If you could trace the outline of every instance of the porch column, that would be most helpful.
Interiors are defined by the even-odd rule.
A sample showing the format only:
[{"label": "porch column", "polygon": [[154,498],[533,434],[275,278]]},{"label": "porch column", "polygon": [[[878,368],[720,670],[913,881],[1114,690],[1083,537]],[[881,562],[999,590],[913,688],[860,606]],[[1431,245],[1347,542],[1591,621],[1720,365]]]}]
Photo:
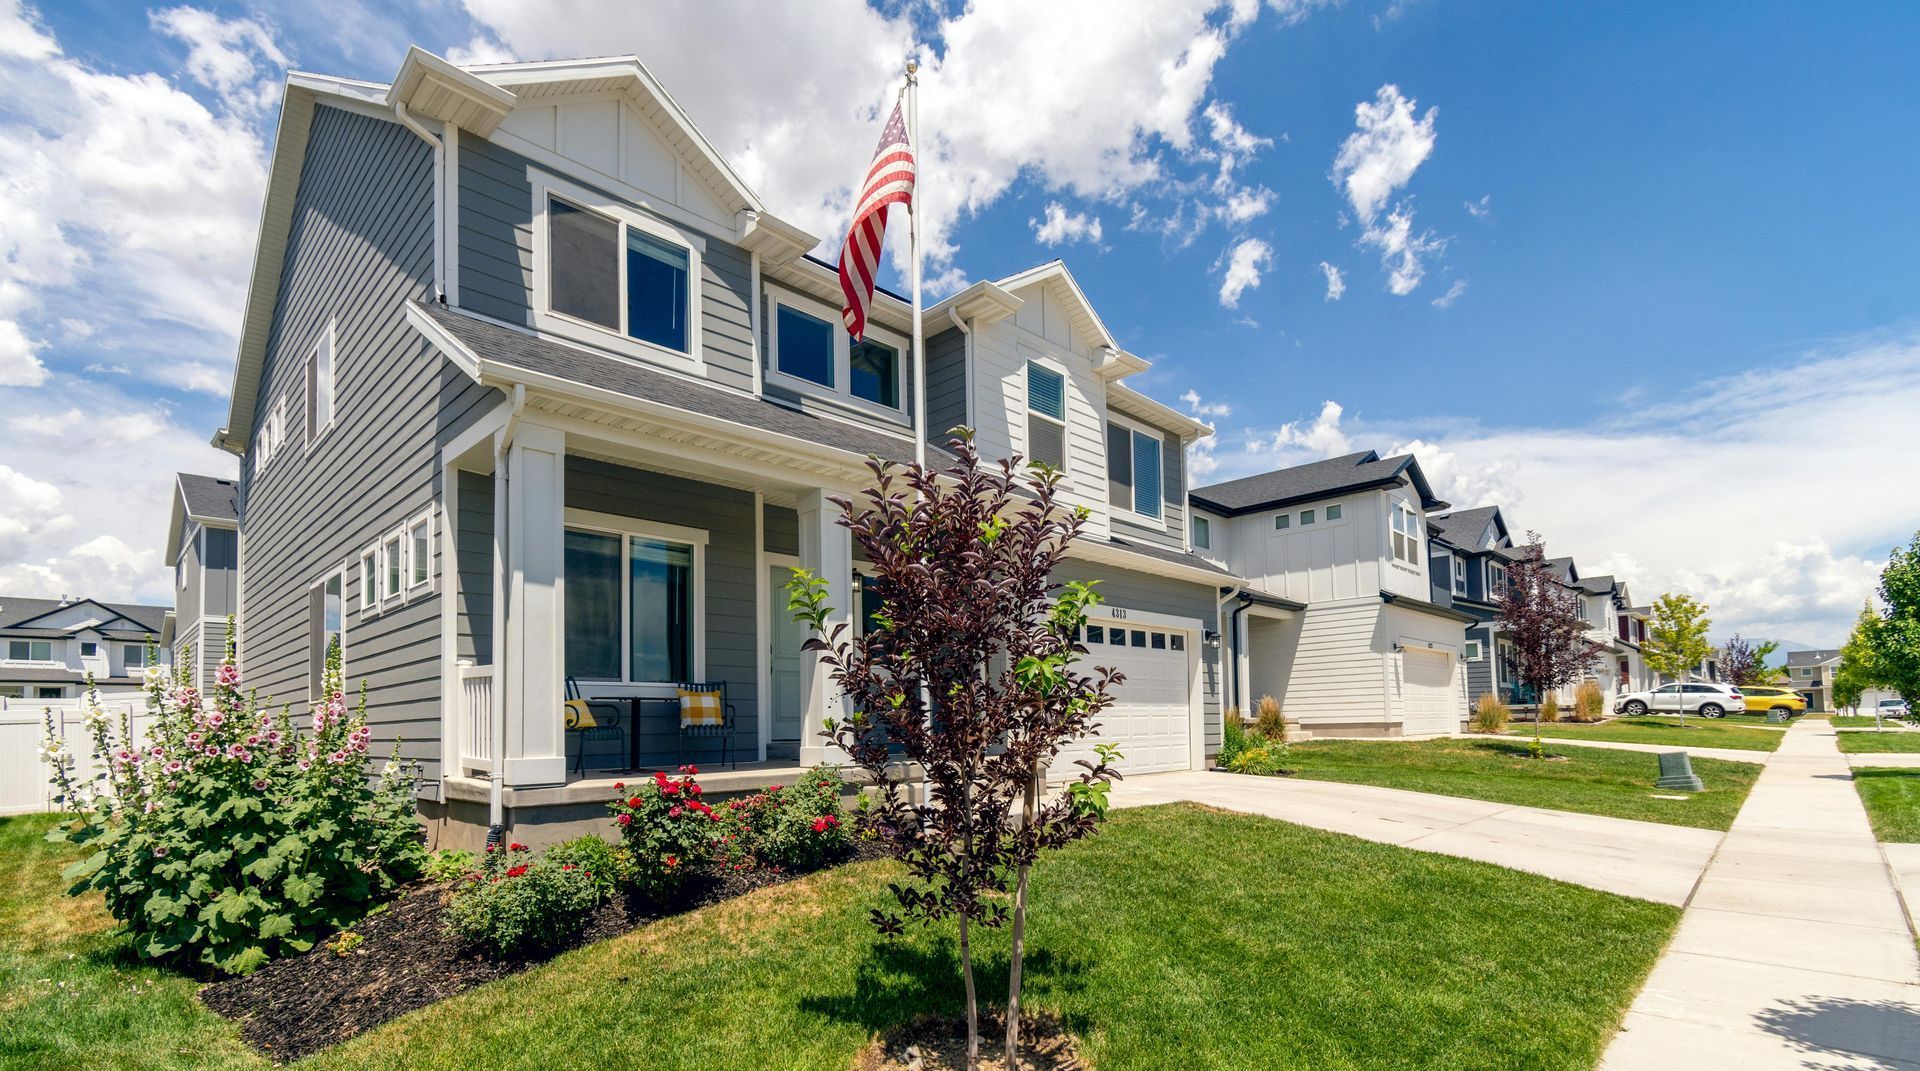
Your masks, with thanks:
[{"label": "porch column", "polygon": [[553,785],[565,782],[563,563],[565,433],[557,429],[522,422],[506,457],[506,616],[495,657],[504,668],[506,716],[504,779],[509,786]]},{"label": "porch column", "polygon": [[[840,509],[826,499],[827,491],[816,489],[803,493],[798,508],[798,551],[802,564],[826,581],[826,602],[832,608],[826,623],[829,632],[836,624],[851,623],[853,608],[851,532],[836,523]],[[799,760],[804,767],[823,762],[845,762],[844,750],[827,744],[819,735],[824,722],[842,712],[842,697],[814,652],[806,652],[801,657],[802,720]]]}]

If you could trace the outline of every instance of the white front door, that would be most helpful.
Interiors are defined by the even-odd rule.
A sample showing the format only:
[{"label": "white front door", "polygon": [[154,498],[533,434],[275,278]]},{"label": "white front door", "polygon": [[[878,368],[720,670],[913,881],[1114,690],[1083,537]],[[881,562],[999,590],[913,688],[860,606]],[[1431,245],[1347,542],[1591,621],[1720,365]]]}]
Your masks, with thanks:
[{"label": "white front door", "polygon": [[1184,630],[1118,622],[1088,625],[1085,635],[1088,652],[1079,662],[1084,672],[1097,667],[1114,667],[1126,677],[1115,689],[1113,703],[1098,717],[1098,734],[1062,751],[1049,771],[1049,780],[1070,780],[1084,771],[1073,763],[1080,758],[1092,761],[1094,743],[1114,743],[1123,755],[1116,768],[1128,774],[1191,769],[1194,765],[1189,736],[1192,719],[1201,715],[1193,710],[1188,645],[1193,638]]},{"label": "white front door", "polygon": [[788,608],[787,584],[793,569],[786,565],[769,566],[768,604],[770,647],[770,676],[772,707],[769,738],[776,742],[798,742],[801,738],[802,698],[801,647],[807,637],[808,625],[794,620]]},{"label": "white front door", "polygon": [[1459,729],[1459,719],[1454,707],[1454,658],[1449,652],[1408,647],[1402,653],[1403,695],[1403,734],[1420,735],[1451,732]]}]

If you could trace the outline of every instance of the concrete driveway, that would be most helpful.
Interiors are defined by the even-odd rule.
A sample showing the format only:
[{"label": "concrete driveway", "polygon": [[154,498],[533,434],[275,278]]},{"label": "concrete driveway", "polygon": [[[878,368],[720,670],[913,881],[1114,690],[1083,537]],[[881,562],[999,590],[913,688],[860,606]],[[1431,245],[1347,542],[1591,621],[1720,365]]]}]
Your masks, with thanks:
[{"label": "concrete driveway", "polygon": [[1714,831],[1510,805],[1372,786],[1209,772],[1185,772],[1131,777],[1117,785],[1112,798],[1117,807],[1189,801],[1232,811],[1255,814],[1384,843],[1492,863],[1614,893],[1677,905],[1685,900],[1724,834]]}]

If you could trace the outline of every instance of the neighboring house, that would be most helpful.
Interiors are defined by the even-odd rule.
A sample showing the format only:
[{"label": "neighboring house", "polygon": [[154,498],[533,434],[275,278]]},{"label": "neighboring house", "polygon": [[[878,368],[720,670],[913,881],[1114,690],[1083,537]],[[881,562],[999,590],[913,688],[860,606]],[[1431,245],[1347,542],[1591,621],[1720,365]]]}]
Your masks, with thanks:
[{"label": "neighboring house", "polygon": [[196,688],[204,688],[224,656],[228,616],[237,612],[239,567],[237,481],[179,472],[175,478],[166,548],[167,560],[173,564],[175,607],[166,641],[174,665],[187,667],[187,680]]},{"label": "neighboring house", "polygon": [[1508,568],[1524,554],[1515,544],[1500,506],[1484,506],[1450,512],[1429,518],[1431,596],[1474,619],[1465,626],[1464,653],[1468,710],[1489,692],[1507,704],[1518,701],[1498,618],[1498,592],[1504,587]]},{"label": "neighboring house", "polygon": [[[169,610],[163,606],[121,604],[63,597],[58,600],[0,596],[0,700],[71,699],[84,694],[89,675],[103,694],[139,690],[151,643],[159,643]],[[167,652],[159,648],[158,658],[167,665]]]},{"label": "neighboring house", "polygon": [[807,254],[820,240],[772,214],[637,60],[624,58],[458,67],[415,48],[390,86],[292,73],[286,85],[227,425],[215,442],[239,456],[239,610],[245,683],[284,703],[309,699],[329,640],[340,640],[349,684],[364,683],[378,750],[395,742],[426,767],[423,808],[448,843],[475,843],[488,822],[489,778],[499,778],[501,818],[526,840],[601,814],[617,775],[583,777],[580,735],[566,731],[561,703],[570,680],[589,696],[634,699],[614,755],[591,753],[594,766],[649,768],[718,757],[713,743],[681,737],[675,684],[721,681],[737,714],[735,750],[766,783],[833,756],[817,732],[838,701],[786,609],[789,570],[804,566],[824,578],[836,620],[860,626],[861,568],[830,500],[865,484],[869,455],[901,463],[965,422],[990,460],[1018,452],[1063,469],[1067,498],[1091,512],[1063,576],[1098,580],[1105,599],[1086,635],[1096,664],[1119,666],[1128,678],[1101,723],[1132,771],[1200,768],[1219,743],[1218,594],[1237,580],[1190,549],[1183,456],[1206,427],[1123,385],[1148,364],[1121,348],[1062,264],[971,286],[926,311],[926,429],[917,429],[909,307],[894,294],[876,294],[866,340],[853,344],[839,326],[836,272]]},{"label": "neighboring house", "polygon": [[1464,627],[1481,619],[1451,605],[1450,593],[1436,599],[1428,544],[1428,514],[1447,508],[1434,495],[1413,456],[1385,458],[1367,451],[1196,489],[1191,495],[1195,524],[1205,523],[1209,554],[1247,582],[1228,596],[1233,673],[1232,703],[1248,711],[1265,694],[1278,699],[1287,717],[1316,735],[1413,735],[1458,731],[1467,713]]},{"label": "neighboring house", "polygon": [[1610,575],[1581,577],[1573,587],[1582,617],[1589,625],[1588,639],[1603,649],[1589,678],[1602,687],[1609,709],[1614,698],[1623,693],[1642,690],[1654,686],[1641,654],[1641,645],[1645,639],[1646,619],[1636,614],[1627,584]]},{"label": "neighboring house", "polygon": [[[1830,711],[1834,709],[1832,691],[1833,679],[1841,660],[1841,651],[1837,649],[1818,649],[1789,652],[1786,661],[1787,684],[1807,700],[1808,711]],[[1862,706],[1868,705],[1863,697]]]}]

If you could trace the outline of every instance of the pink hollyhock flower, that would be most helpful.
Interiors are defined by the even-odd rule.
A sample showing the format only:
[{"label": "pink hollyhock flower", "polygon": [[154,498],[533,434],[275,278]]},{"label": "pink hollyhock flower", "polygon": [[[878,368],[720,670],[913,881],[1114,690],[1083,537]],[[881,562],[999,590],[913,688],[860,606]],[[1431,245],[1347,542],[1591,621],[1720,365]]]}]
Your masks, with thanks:
[{"label": "pink hollyhock flower", "polygon": [[347,759],[347,754],[343,751],[334,751],[329,756],[329,761],[336,765],[344,763]]},{"label": "pink hollyhock flower", "polygon": [[311,769],[311,763],[306,760],[301,760],[297,763],[297,767],[300,771],[305,772]]},{"label": "pink hollyhock flower", "polygon": [[252,787],[257,791],[264,791],[269,787],[269,782],[265,779],[257,779],[252,782]]},{"label": "pink hollyhock flower", "polygon": [[154,858],[163,858],[167,856],[169,850],[164,846],[158,846],[153,849]]},{"label": "pink hollyhock flower", "polygon": [[216,680],[218,684],[230,688],[236,686],[240,681],[240,672],[237,667],[229,663],[221,665],[216,674]]},{"label": "pink hollyhock flower", "polygon": [[245,739],[245,743],[249,746],[257,746],[260,742],[260,737],[257,735],[250,735]]},{"label": "pink hollyhock flower", "polygon": [[183,763],[178,760],[168,762],[164,769],[168,773],[176,773],[184,768]]},{"label": "pink hollyhock flower", "polygon": [[217,728],[224,724],[225,718],[223,714],[216,711],[207,715],[207,723],[210,727]]},{"label": "pink hollyhock flower", "polygon": [[193,731],[187,735],[186,740],[189,745],[198,747],[203,739],[203,734],[197,731]]}]

